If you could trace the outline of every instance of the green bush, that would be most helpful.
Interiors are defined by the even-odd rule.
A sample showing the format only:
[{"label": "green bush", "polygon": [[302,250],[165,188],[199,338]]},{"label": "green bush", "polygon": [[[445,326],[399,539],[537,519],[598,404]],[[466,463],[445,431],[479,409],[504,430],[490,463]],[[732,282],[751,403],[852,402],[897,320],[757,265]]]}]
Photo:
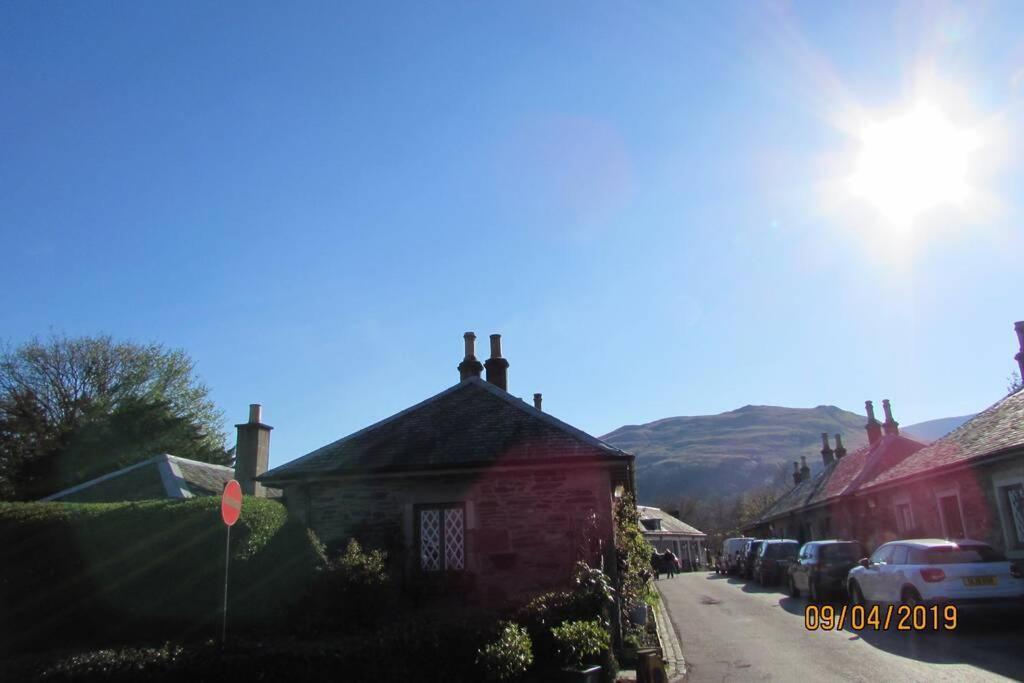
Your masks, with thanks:
[{"label": "green bush", "polygon": [[[513,619],[525,627],[532,641],[536,666],[542,669],[557,667],[562,659],[558,643],[551,630],[567,622],[594,621],[607,633],[611,625],[610,610],[614,608],[614,593],[607,576],[599,570],[592,568],[581,562],[577,564],[573,582],[573,590],[546,593],[536,597],[513,614]],[[618,666],[609,646],[601,652],[601,662],[606,680],[614,680]]]},{"label": "green bush", "polygon": [[533,662],[533,657],[530,637],[524,628],[512,623],[506,623],[502,629],[501,634],[497,640],[484,646],[480,651],[477,661],[489,680],[504,681],[515,680],[524,675]]},{"label": "green bush", "polygon": [[[381,550],[364,551],[357,539],[351,539],[343,553],[332,559],[322,555],[315,579],[297,615],[307,634],[342,633],[372,629],[390,615],[394,608],[397,589],[387,574],[387,555]],[[310,535],[317,549],[322,552],[323,547],[310,530]]]},{"label": "green bush", "polygon": [[554,638],[563,664],[567,667],[577,669],[583,668],[584,663],[594,663],[599,655],[610,647],[610,637],[608,631],[596,620],[590,621],[569,621],[551,629]]},{"label": "green bush", "polygon": [[[161,500],[106,504],[29,503],[0,503],[0,545],[10,559],[0,566],[0,648],[15,651],[65,645],[97,645],[215,633],[220,620],[224,585],[225,529],[220,517],[220,500],[214,496],[182,500]],[[283,617],[309,586],[316,564],[316,552],[302,526],[289,520],[285,508],[277,501],[247,497],[230,537],[229,629],[255,627]]]}]

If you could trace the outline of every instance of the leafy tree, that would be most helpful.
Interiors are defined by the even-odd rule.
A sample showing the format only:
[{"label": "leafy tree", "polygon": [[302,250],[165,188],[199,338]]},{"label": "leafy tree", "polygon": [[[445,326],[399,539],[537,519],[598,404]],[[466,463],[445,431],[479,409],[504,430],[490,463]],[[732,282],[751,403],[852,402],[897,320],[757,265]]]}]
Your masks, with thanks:
[{"label": "leafy tree", "polygon": [[44,341],[36,338],[15,348],[7,347],[0,351],[0,499],[35,499],[163,452],[212,463],[229,464],[232,456],[225,449],[225,436],[221,429],[223,415],[208,397],[209,389],[195,378],[193,361],[181,350],[169,350],[158,344],[143,345],[127,342],[116,342],[108,336],[72,338],[54,335]]},{"label": "leafy tree", "polygon": [[1019,374],[1014,370],[1007,379],[1007,390],[1008,394],[1012,394],[1024,388],[1024,382]]}]

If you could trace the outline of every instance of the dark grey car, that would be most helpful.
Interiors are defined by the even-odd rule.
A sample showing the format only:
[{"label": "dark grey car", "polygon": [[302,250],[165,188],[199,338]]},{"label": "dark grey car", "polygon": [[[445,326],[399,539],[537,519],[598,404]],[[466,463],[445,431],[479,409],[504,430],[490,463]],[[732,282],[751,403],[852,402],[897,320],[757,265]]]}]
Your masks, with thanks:
[{"label": "dark grey car", "polygon": [[864,555],[863,549],[858,542],[841,540],[823,540],[806,543],[802,546],[797,558],[789,568],[789,592],[792,597],[797,597],[804,591],[812,602],[817,602],[832,594],[845,591],[847,574],[859,561]]}]

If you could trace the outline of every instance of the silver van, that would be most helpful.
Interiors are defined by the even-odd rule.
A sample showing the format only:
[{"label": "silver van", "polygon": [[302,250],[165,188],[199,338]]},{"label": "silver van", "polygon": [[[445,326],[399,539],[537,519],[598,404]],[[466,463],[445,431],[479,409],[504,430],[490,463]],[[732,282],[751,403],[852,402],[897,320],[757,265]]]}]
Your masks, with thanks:
[{"label": "silver van", "polygon": [[742,552],[748,542],[756,539],[749,537],[733,537],[725,540],[723,544],[723,549],[721,557],[721,566],[725,574],[734,574],[739,573],[742,560]]}]

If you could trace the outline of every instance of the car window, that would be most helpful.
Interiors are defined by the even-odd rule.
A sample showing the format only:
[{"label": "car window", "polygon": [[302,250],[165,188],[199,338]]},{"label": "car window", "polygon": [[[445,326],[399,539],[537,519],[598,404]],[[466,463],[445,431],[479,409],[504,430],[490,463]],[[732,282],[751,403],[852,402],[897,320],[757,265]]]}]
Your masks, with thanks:
[{"label": "car window", "polygon": [[925,550],[914,558],[923,560],[914,564],[957,564],[987,562],[998,562],[1005,561],[1005,557],[1000,553],[990,546],[982,544],[974,545],[942,546]]},{"label": "car window", "polygon": [[820,553],[823,560],[847,560],[855,562],[859,560],[863,556],[863,552],[858,543],[838,543],[821,546]]},{"label": "car window", "polygon": [[889,561],[888,559],[888,564],[897,565],[903,565],[907,564],[907,559],[908,549],[904,546],[894,546]]},{"label": "car window", "polygon": [[892,546],[883,546],[877,549],[870,559],[871,563],[876,564],[887,564],[892,552]]}]

